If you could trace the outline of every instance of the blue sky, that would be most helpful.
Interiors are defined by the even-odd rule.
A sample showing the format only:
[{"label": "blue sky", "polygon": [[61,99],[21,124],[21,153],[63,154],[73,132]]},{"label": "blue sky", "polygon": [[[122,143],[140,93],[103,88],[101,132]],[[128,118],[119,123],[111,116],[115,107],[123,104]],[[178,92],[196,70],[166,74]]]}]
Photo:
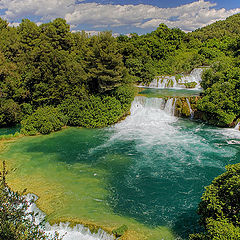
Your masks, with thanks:
[{"label": "blue sky", "polygon": [[[186,4],[194,2],[194,0],[117,0],[113,1],[109,0],[98,0],[100,1],[93,0],[89,0],[84,2],[96,2],[104,4],[122,4],[120,5],[127,4],[135,4],[133,5],[142,4],[148,4],[160,7],[162,8],[175,7]],[[240,7],[240,1],[238,0],[210,0],[211,3],[217,3],[217,8],[220,8],[231,9]]]},{"label": "blue sky", "polygon": [[39,24],[50,21],[58,17],[65,18],[70,25],[72,31],[77,31],[84,30],[89,31],[93,34],[103,30],[111,30],[115,33],[121,33],[125,34],[135,32],[140,34],[150,32],[155,29],[160,23],[164,23],[170,27],[177,27],[187,32],[192,31],[196,29],[212,23],[216,21],[225,19],[229,16],[240,12],[240,0],[0,0],[0,16],[9,21],[11,26],[18,26],[22,18],[28,18]]}]

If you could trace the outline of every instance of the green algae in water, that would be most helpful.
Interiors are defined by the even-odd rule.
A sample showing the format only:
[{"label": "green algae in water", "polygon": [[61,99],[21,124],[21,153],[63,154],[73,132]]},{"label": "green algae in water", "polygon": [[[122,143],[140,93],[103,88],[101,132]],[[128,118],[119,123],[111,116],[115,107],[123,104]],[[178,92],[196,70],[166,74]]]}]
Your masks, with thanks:
[{"label": "green algae in water", "polygon": [[150,101],[145,107],[138,102],[134,102],[132,108],[132,114],[124,121],[110,128],[104,129],[83,129],[71,128],[64,131],[47,136],[29,137],[23,138],[10,145],[10,150],[0,156],[8,160],[11,165],[17,166],[17,171],[12,174],[11,183],[16,186],[26,187],[40,196],[39,206],[49,214],[49,219],[70,218],[78,218],[88,222],[92,222],[106,227],[115,228],[126,224],[130,230],[136,230],[144,235],[148,239],[174,239],[170,229],[180,236],[186,238],[188,234],[198,229],[196,210],[205,186],[210,184],[214,177],[222,173],[225,165],[239,162],[239,145],[229,145],[227,141],[234,139],[232,130],[218,129],[199,123],[186,120],[180,120],[167,114],[163,110],[154,108]]}]

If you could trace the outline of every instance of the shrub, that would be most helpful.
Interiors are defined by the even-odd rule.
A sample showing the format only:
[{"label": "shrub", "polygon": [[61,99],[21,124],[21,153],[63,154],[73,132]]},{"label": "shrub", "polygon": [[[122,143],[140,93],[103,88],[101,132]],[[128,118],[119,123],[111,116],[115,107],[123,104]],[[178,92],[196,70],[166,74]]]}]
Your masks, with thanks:
[{"label": "shrub", "polygon": [[0,127],[8,126],[12,126],[17,124],[20,121],[21,117],[21,111],[19,105],[11,99],[0,99]]},{"label": "shrub", "polygon": [[123,111],[129,111],[131,104],[134,99],[135,92],[134,87],[130,84],[126,84],[117,88],[115,92],[114,93],[114,97],[115,95],[116,99],[120,101]]},{"label": "shrub", "polygon": [[76,126],[80,126],[90,128],[95,128],[104,127],[108,125],[112,124],[118,121],[123,115],[123,111],[121,107],[121,103],[114,97],[107,96],[102,98],[97,96],[90,96],[88,100],[80,100],[73,97],[65,100],[58,108],[67,116],[68,121],[68,125]]},{"label": "shrub", "polygon": [[40,107],[31,115],[25,119],[21,122],[21,133],[25,135],[34,135],[38,133],[44,134],[48,134],[53,131],[57,131],[61,129],[64,126],[65,122],[65,118],[63,114],[56,108],[52,107]]},{"label": "shrub", "polygon": [[202,200],[199,205],[198,213],[200,216],[200,223],[205,227],[205,232],[201,234],[195,234],[190,236],[190,239],[194,240],[201,239],[212,239],[216,240],[227,239],[240,239],[240,200],[239,202],[240,194],[240,163],[226,166],[226,172],[214,179],[211,185],[207,187],[202,197]]},{"label": "shrub", "polygon": [[238,115],[240,111],[239,112],[238,99],[238,91],[233,83],[228,82],[224,82],[222,83],[214,83],[211,88],[209,88],[205,91],[204,96],[203,98],[199,100],[197,104],[197,108],[201,111],[206,112],[208,117],[208,122],[215,125],[222,126],[226,126],[231,124]]},{"label": "shrub", "polygon": [[184,87],[189,88],[195,88],[197,84],[196,82],[187,82],[183,84],[186,86]]}]

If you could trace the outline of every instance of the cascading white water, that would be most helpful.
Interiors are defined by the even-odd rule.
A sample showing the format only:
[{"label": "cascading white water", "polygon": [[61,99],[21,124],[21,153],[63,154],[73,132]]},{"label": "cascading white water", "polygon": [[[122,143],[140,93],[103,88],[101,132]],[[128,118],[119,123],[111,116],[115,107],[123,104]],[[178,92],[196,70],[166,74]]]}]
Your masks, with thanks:
[{"label": "cascading white water", "polygon": [[173,109],[173,98],[166,100],[162,98],[149,98],[141,96],[137,96],[132,103],[131,110],[131,115],[129,116],[123,121],[113,127],[118,130],[121,135],[115,134],[111,140],[126,138],[135,138],[131,135],[138,135],[145,134],[144,140],[147,143],[149,140],[151,146],[155,140],[156,132],[160,132],[165,135],[173,134],[177,130],[170,124],[176,122],[178,118],[173,115],[174,110]]},{"label": "cascading white water", "polygon": [[131,115],[134,114],[135,111],[140,108],[144,108],[151,109],[160,110],[171,116],[173,115],[176,99],[175,98],[171,98],[167,100],[166,100],[162,98],[149,98],[141,96],[137,96],[134,100],[131,107]]},{"label": "cascading white water", "polygon": [[234,129],[236,130],[240,130],[240,122],[238,122],[235,127]]},{"label": "cascading white water", "polygon": [[173,98],[171,98],[167,100],[164,110],[167,114],[172,115],[173,113]]},{"label": "cascading white water", "polygon": [[150,85],[153,87],[162,88],[168,88],[172,87],[175,88],[179,85],[178,84],[176,80],[175,76],[159,76],[161,77],[157,77],[157,85],[153,86],[155,85],[151,84],[149,85],[150,88]]},{"label": "cascading white water", "polygon": [[175,115],[175,111],[177,98],[175,98],[174,101],[173,106],[172,113],[173,117]]},{"label": "cascading white water", "polygon": [[148,87],[153,88],[185,88],[184,82],[185,83],[196,82],[197,84],[195,88],[193,89],[199,89],[201,88],[200,83],[202,80],[201,76],[204,69],[205,68],[196,68],[188,75],[179,75],[178,77],[174,76],[159,76],[154,79],[149,85]]},{"label": "cascading white water", "polygon": [[201,89],[200,83],[202,80],[202,73],[204,69],[202,68],[197,68],[193,70],[190,74],[191,75],[185,75],[180,79],[179,83],[183,83],[196,82],[197,84],[195,88],[199,89],[200,87]]},{"label": "cascading white water", "polygon": [[191,107],[191,105],[188,98],[186,98],[186,99],[190,112],[191,119],[193,119],[194,115],[194,113]]},{"label": "cascading white water", "polygon": [[[54,236],[56,232],[59,233],[60,237],[64,240],[113,240],[116,238],[112,235],[108,234],[104,231],[100,228],[97,233],[91,233],[90,230],[82,225],[78,224],[74,227],[73,228],[69,226],[71,224],[67,223],[61,223],[58,225],[54,225],[52,226],[48,223],[47,222],[43,228],[43,230],[46,234],[50,238]],[[37,207],[35,203],[32,203],[29,207],[27,211],[29,212],[33,212],[38,215],[37,216],[34,222],[38,225],[43,221],[46,215],[39,209]],[[28,194],[27,193],[26,198],[29,203],[32,198],[35,202],[38,198],[36,195],[32,194]]]}]

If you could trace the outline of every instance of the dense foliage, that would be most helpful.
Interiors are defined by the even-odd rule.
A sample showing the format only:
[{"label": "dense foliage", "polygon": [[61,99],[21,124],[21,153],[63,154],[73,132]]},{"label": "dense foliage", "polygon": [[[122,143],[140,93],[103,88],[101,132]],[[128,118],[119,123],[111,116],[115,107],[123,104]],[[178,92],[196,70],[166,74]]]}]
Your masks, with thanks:
[{"label": "dense foliage", "polygon": [[240,115],[240,69],[238,66],[238,62],[231,61],[229,58],[225,58],[213,65],[211,69],[206,70],[203,76],[203,80],[201,84],[205,91],[204,90],[203,98],[199,101],[197,106],[200,111],[204,112],[203,116],[209,123],[220,126],[230,126],[235,120],[236,122]]},{"label": "dense foliage", "polygon": [[218,21],[212,24],[197,30],[190,34],[192,36],[199,39],[199,40],[204,41],[211,39],[219,39],[221,40],[227,38],[235,38],[239,36],[240,32],[240,14],[236,14],[227,18],[227,19],[222,21]]},{"label": "dense foliage", "polygon": [[65,124],[66,120],[65,121],[66,117],[56,108],[47,106],[45,107],[39,107],[33,114],[28,116],[26,119],[22,120],[21,125],[22,125],[21,132],[22,134],[29,135],[34,135],[38,133],[44,134],[48,134],[51,132],[60,130]]},{"label": "dense foliage", "polygon": [[[239,103],[239,89],[240,62],[239,58],[240,46],[240,13],[228,18],[224,21],[220,21],[188,34],[176,28],[171,29],[162,23],[155,31],[144,35],[130,34],[130,36],[121,36],[114,38],[110,32],[104,32],[96,36],[90,36],[84,32],[70,33],[70,27],[64,19],[56,19],[50,22],[39,26],[25,18],[18,27],[9,27],[5,20],[0,19],[0,127],[15,125],[32,114],[40,107],[50,106],[59,108],[66,116],[69,125],[89,127],[101,127],[114,123],[123,117],[129,110],[134,93],[131,84],[141,82],[150,83],[156,75],[173,75],[185,73],[189,73],[193,68],[206,65],[211,67],[204,75],[202,86],[204,90],[203,98],[198,104],[198,110],[203,114],[198,114],[202,120],[218,126],[230,126],[240,118]],[[188,83],[185,87],[192,88],[195,83]],[[115,103],[117,109],[111,109]],[[69,110],[67,105],[69,101]]]},{"label": "dense foliage", "polygon": [[239,202],[240,194],[240,164],[238,164],[226,166],[226,172],[214,179],[211,185],[207,187],[202,197],[202,201],[199,205],[198,213],[199,213],[201,217],[200,221],[205,229],[204,233],[190,235],[190,239],[195,240],[218,240],[227,239],[231,240],[240,239],[240,200]]},{"label": "dense foliage", "polygon": [[[7,22],[0,19],[0,115],[0,127],[15,125],[21,121],[22,125],[22,133],[32,135],[38,132],[46,134],[60,129],[65,123],[60,109],[65,113],[70,112],[65,117],[70,125],[90,127],[102,127],[116,122],[129,111],[131,101],[133,100],[134,92],[132,86],[132,79],[123,63],[123,58],[119,50],[117,41],[110,32],[104,32],[92,37],[84,32],[70,33],[70,27],[64,19],[56,19],[51,22],[39,26],[27,19],[23,19],[21,24],[17,28],[8,26]],[[77,111],[82,110],[73,114],[79,119],[70,119],[73,115],[72,111]],[[68,106],[66,104],[71,98],[75,100]],[[121,93],[125,88],[127,93]]]},{"label": "dense foliage", "polygon": [[122,114],[122,110],[120,102],[114,97],[107,96],[103,98],[94,96],[90,96],[88,100],[80,100],[76,98],[69,98],[63,101],[63,102],[60,106],[61,111],[67,116],[68,120],[68,125],[75,126],[81,126],[89,128],[93,128],[104,127],[113,123],[117,122]]},{"label": "dense foliage", "polygon": [[[6,172],[5,162],[3,162],[3,168],[0,174],[0,235],[0,239],[3,240],[45,240],[50,239],[44,232],[45,231],[41,230],[39,225],[35,223],[36,215],[32,212],[27,211],[30,203],[26,201],[25,197],[21,194],[17,192],[12,191],[8,185],[6,181],[7,171]],[[59,239],[57,235],[51,238],[53,240]]]}]

